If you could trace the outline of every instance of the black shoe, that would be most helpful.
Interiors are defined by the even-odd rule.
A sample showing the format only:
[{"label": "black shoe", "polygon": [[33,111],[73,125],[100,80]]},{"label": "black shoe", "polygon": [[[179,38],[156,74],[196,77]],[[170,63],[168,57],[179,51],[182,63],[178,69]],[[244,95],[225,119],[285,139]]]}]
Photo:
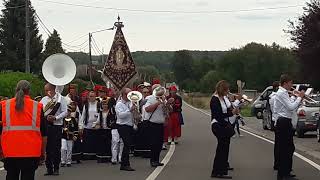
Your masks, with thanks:
[{"label": "black shoe", "polygon": [[296,177],[296,175],[292,173],[289,173],[288,177],[292,178]]},{"label": "black shoe", "polygon": [[122,166],[121,165],[120,170],[127,171],[135,171],[135,169],[134,169],[129,166]]},{"label": "black shoe", "polygon": [[116,165],[118,163],[116,162],[111,162],[112,165]]},{"label": "black shoe", "polygon": [[232,176],[225,175],[213,174],[212,173],[211,177],[214,178],[228,179],[232,179]]},{"label": "black shoe", "polygon": [[55,176],[59,176],[59,170],[57,168],[55,171],[54,169],[53,175]]},{"label": "black shoe", "polygon": [[67,164],[67,167],[71,167],[71,164]]},{"label": "black shoe", "polygon": [[231,167],[228,167],[227,170],[232,171],[235,169]]},{"label": "black shoe", "polygon": [[47,170],[47,172],[43,175],[45,176],[49,176],[53,175],[53,170]]},{"label": "black shoe", "polygon": [[164,166],[164,164],[159,162],[152,162],[149,164],[153,167]]},{"label": "black shoe", "polygon": [[65,167],[66,165],[67,164],[61,163],[61,167]]},{"label": "black shoe", "polygon": [[77,164],[81,164],[81,161],[79,160],[76,161]]}]

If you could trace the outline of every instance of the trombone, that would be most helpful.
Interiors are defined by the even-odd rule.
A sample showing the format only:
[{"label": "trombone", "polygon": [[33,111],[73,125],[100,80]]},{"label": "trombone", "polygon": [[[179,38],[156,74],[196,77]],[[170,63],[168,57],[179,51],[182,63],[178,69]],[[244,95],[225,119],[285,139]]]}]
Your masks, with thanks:
[{"label": "trombone", "polygon": [[[313,99],[310,95],[305,94],[305,96],[303,100],[308,103],[311,104],[319,104],[320,102],[320,101],[317,101]],[[293,88],[291,90],[293,91],[288,91],[290,95],[297,97],[298,95],[295,93],[300,93],[300,91],[298,91]]]},{"label": "trombone", "polygon": [[[250,103],[254,100],[252,99],[251,99],[246,95],[244,94],[240,97],[243,98],[239,101],[245,101],[249,103]],[[239,96],[239,95],[229,92],[228,94],[232,96]]]}]

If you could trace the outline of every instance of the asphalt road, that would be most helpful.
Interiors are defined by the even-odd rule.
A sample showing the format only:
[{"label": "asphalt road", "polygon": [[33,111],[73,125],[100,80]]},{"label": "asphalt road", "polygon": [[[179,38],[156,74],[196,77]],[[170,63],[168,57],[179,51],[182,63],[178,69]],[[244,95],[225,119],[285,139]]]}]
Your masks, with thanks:
[{"label": "asphalt road", "polygon": [[[183,138],[180,139],[180,143],[176,145],[174,153],[170,160],[156,179],[159,180],[176,179],[180,180],[202,180],[211,179],[210,174],[216,146],[216,139],[212,134],[210,129],[209,116],[185,106],[184,109],[185,124],[183,128]],[[244,133],[244,137],[237,138],[233,138],[231,144],[230,160],[231,166],[235,168],[234,172],[230,172],[234,179],[239,180],[257,179],[262,180],[271,180],[276,179],[276,172],[272,170],[273,160],[273,144],[248,134]],[[61,168],[61,175],[57,177],[44,177],[43,174],[45,172],[44,167],[40,167],[37,172],[37,180],[44,180],[54,179],[67,180],[74,179],[81,180],[110,179],[121,180],[129,179],[140,180],[146,179],[155,169],[150,167],[148,159],[131,157],[132,166],[138,171],[132,172],[124,172],[119,170],[119,165],[114,166],[110,164],[98,164],[93,161],[86,161],[79,165],[75,165],[70,168]],[[320,171],[299,158],[294,157],[294,172],[300,180],[318,180],[320,176]],[[5,171],[0,171],[0,179],[5,179]],[[163,151],[162,156],[164,157],[168,151]]]}]

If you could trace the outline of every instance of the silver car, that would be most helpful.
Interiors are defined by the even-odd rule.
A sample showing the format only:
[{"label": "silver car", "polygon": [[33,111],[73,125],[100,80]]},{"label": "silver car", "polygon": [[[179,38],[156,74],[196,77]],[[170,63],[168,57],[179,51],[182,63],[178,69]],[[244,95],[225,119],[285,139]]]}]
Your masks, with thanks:
[{"label": "silver car", "polygon": [[[294,117],[297,119],[293,119],[293,122],[297,122],[296,125],[296,131],[297,137],[301,138],[304,137],[304,134],[309,131],[317,131],[317,122],[319,118],[320,110],[320,103],[309,103],[305,101],[304,101],[303,105],[301,105],[297,111],[297,116]],[[313,99],[320,102],[320,95],[316,95],[311,98]]]}]

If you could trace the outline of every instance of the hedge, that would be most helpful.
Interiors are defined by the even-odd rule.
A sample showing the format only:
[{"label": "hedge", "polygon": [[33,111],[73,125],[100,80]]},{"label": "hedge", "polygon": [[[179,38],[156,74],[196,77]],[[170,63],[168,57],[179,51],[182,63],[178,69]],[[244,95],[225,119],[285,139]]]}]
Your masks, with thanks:
[{"label": "hedge", "polygon": [[33,97],[44,94],[44,89],[45,81],[38,77],[38,76],[31,74],[24,73],[18,72],[0,72],[0,96],[8,97],[10,98],[14,96],[15,95],[15,91],[16,85],[20,80],[26,80],[30,82],[31,84],[31,96]]}]

